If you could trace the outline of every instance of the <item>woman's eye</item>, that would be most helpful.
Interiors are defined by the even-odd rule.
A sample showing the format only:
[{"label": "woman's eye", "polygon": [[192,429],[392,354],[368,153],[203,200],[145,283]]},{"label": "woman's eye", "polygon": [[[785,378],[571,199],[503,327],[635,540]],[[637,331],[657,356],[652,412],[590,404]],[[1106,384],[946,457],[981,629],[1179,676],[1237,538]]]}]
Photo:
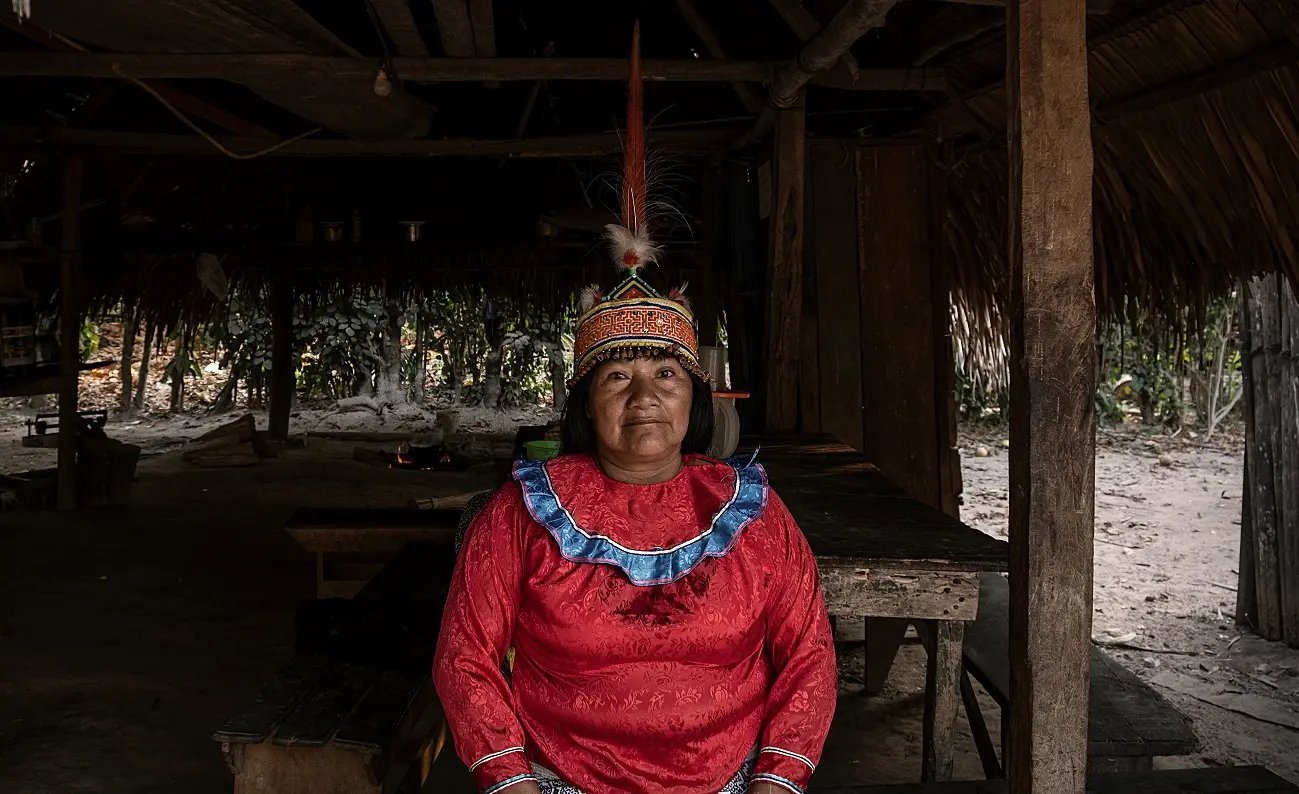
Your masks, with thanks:
[{"label": "woman's eye", "polygon": [[665,368],[660,371],[659,376],[664,378],[675,377],[675,371],[670,368]]},{"label": "woman's eye", "polygon": [[608,374],[608,379],[625,379],[626,377],[625,373],[614,371]]}]

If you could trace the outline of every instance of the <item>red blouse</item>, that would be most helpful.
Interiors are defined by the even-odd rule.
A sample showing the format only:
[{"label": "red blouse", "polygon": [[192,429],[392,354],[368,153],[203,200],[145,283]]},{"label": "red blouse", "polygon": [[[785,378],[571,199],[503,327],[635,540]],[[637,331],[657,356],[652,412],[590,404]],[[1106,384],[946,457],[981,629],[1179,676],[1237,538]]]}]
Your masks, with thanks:
[{"label": "red blouse", "polygon": [[[533,761],[589,794],[640,792],[717,793],[737,773],[749,751],[759,749],[754,778],[801,793],[818,761],[836,703],[837,675],[832,638],[815,562],[803,535],[758,466],[691,456],[680,474],[661,485],[635,486],[608,479],[588,455],[516,464],[515,481],[498,491],[470,526],[457,562],[434,661],[434,680],[459,752],[483,792],[496,792],[532,778]],[[501,672],[508,648],[516,649],[511,682]]]}]

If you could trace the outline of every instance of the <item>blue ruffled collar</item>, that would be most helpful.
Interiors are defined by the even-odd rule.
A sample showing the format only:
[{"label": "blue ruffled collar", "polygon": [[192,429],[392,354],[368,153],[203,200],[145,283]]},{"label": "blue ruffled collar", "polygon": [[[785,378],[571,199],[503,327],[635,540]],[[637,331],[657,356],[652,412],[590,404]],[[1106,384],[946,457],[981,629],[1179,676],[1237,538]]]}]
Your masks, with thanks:
[{"label": "blue ruffled collar", "polygon": [[631,583],[638,586],[653,586],[674,582],[686,576],[705,558],[725,556],[734,546],[744,528],[762,516],[767,504],[768,485],[765,471],[754,456],[729,458],[719,462],[734,471],[734,488],[729,498],[713,516],[711,522],[696,536],[667,549],[634,549],[618,543],[594,529],[579,526],[556,492],[548,470],[548,461],[519,460],[514,465],[513,478],[521,484],[524,502],[533,519],[547,529],[558,545],[561,556],[570,561],[615,565],[623,570]]}]

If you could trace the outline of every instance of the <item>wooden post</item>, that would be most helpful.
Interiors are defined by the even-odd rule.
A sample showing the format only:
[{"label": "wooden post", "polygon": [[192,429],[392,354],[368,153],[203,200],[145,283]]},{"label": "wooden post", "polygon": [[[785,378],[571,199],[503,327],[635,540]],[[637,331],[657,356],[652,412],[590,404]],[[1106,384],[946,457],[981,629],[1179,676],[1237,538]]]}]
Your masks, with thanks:
[{"label": "wooden post", "polygon": [[59,419],[57,475],[57,505],[60,510],[76,509],[76,455],[77,451],[79,368],[80,362],[79,335],[81,323],[81,308],[78,293],[78,280],[80,248],[80,212],[83,162],[79,155],[68,155],[63,158],[63,220],[60,266],[60,375],[58,397]]},{"label": "wooden post", "polygon": [[1095,307],[1092,250],[1092,172],[1085,0],[1010,0],[1007,4],[1007,86],[1010,206],[1008,245],[1012,276],[1011,323],[1010,588],[1010,725],[1007,772],[1011,794],[1082,794],[1087,767],[1092,601],[1095,441]]},{"label": "wooden post", "polygon": [[772,170],[772,206],[767,288],[767,371],[766,430],[771,431],[793,431],[797,424],[803,277],[803,233],[805,118],[803,97],[801,93],[794,105],[777,113]]},{"label": "wooden post", "polygon": [[276,274],[272,287],[272,314],[271,401],[268,432],[273,440],[287,441],[295,386],[295,375],[293,336],[293,321],[294,299],[293,288],[287,273]]}]

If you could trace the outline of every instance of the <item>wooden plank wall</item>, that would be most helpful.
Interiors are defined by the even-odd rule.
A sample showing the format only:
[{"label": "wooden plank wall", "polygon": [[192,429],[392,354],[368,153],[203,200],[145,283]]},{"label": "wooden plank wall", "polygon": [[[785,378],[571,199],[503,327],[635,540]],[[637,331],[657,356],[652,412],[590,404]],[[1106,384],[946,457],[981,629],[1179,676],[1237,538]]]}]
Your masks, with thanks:
[{"label": "wooden plank wall", "polygon": [[804,328],[805,346],[814,333],[816,346],[815,385],[800,385],[803,406],[815,395],[820,411],[802,408],[805,431],[813,418],[820,429],[861,450],[904,490],[955,515],[960,484],[955,456],[948,290],[941,259],[941,193],[935,196],[931,152],[922,145],[867,146],[854,141],[816,140],[808,146],[808,270],[807,284],[816,296],[805,296],[804,311],[814,323],[814,329]]},{"label": "wooden plank wall", "polygon": [[1246,456],[1242,508],[1240,569],[1237,621],[1252,627],[1263,638],[1299,647],[1299,484],[1299,377],[1299,300],[1287,279],[1274,274],[1246,283],[1241,301],[1244,410],[1246,421]]}]

